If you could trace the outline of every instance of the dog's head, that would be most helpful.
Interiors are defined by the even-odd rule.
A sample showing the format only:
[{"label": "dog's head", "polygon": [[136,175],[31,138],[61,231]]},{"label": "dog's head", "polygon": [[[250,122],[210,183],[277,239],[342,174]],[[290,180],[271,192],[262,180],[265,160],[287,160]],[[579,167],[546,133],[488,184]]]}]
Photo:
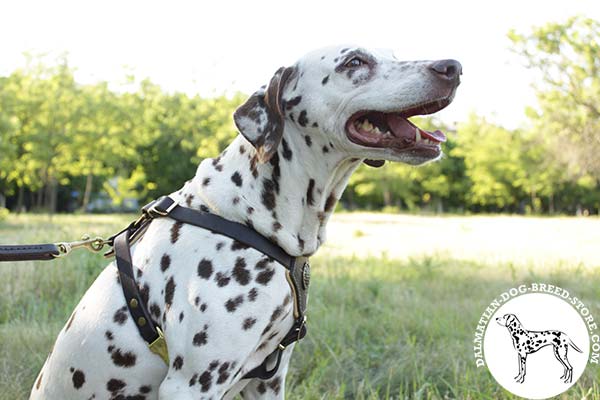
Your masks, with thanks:
[{"label": "dog's head", "polygon": [[439,158],[441,154],[440,144],[447,139],[441,131],[428,132],[415,126],[408,118],[413,116],[431,114],[449,105],[460,82],[461,64],[453,60],[427,61],[399,61],[389,54],[379,51],[370,51],[360,47],[338,46],[314,51],[300,59],[294,66],[280,69],[275,73],[268,86],[254,93],[234,114],[234,119],[239,130],[256,148],[261,161],[267,161],[276,151],[286,126],[291,123],[306,136],[313,137],[320,136],[323,142],[348,157],[366,159],[374,166],[382,165],[383,160],[398,161],[416,165]]},{"label": "dog's head", "polygon": [[516,315],[512,314],[505,314],[504,316],[496,318],[496,321],[499,325],[507,327],[515,327],[519,324],[519,320],[517,319]]}]

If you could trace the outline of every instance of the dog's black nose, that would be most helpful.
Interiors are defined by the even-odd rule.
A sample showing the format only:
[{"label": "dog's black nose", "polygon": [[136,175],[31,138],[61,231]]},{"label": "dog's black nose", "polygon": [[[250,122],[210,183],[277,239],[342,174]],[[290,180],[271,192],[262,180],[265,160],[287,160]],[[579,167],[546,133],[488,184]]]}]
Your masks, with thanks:
[{"label": "dog's black nose", "polygon": [[458,61],[450,59],[434,61],[429,67],[434,73],[444,79],[452,81],[457,80],[462,73],[462,66]]}]

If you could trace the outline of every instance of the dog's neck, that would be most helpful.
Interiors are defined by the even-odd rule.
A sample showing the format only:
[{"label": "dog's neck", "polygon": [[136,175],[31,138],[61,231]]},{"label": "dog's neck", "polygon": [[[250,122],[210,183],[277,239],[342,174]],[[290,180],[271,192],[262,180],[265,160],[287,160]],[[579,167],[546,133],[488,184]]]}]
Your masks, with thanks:
[{"label": "dog's neck", "polygon": [[188,207],[201,208],[207,207],[210,211],[227,219],[248,225],[283,248],[290,256],[312,255],[325,240],[325,227],[352,173],[360,165],[361,159],[351,159],[336,150],[332,143],[325,141],[318,135],[308,136],[293,126],[286,126],[282,141],[276,154],[266,163],[260,163],[252,146],[241,134],[216,158],[203,160],[197,169],[196,176],[179,191],[180,202]]}]

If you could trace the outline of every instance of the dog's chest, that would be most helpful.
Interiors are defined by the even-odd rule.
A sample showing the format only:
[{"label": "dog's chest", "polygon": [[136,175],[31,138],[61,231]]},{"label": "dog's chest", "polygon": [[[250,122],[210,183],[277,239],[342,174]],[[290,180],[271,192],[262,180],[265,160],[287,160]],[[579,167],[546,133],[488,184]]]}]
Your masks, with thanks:
[{"label": "dog's chest", "polygon": [[[139,266],[137,278],[144,300],[153,319],[163,328],[168,345],[171,361],[178,356],[199,354],[206,349],[227,349],[236,344],[245,349],[255,349],[254,354],[245,354],[250,363],[261,362],[264,357],[274,350],[281,339],[291,327],[293,319],[293,302],[285,274],[285,268],[267,256],[232,239],[195,227],[168,220],[160,220],[154,222],[134,252],[134,265]],[[242,360],[227,360],[231,363],[235,362],[242,369]]]}]

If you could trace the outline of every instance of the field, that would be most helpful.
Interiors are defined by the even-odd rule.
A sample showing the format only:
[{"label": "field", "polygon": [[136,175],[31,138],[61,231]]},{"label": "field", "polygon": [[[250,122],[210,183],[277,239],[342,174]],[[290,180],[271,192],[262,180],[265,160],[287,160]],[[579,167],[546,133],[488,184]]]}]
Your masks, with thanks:
[{"label": "field", "polygon": [[[596,218],[566,218],[414,216],[358,213],[336,215],[330,225],[328,243],[312,261],[312,282],[309,306],[309,334],[296,348],[288,377],[287,398],[294,399],[504,399],[515,398],[499,386],[485,368],[476,368],[472,348],[473,334],[481,313],[492,299],[504,290],[522,283],[545,282],[568,288],[584,300],[596,317],[600,317],[600,220]],[[101,256],[79,251],[67,258],[49,263],[0,263],[0,399],[25,399],[55,337],[83,293],[105,264]],[[106,235],[125,225],[133,216],[11,216],[0,224],[0,243],[30,243],[50,241],[73,240],[83,233]],[[581,380],[560,399],[600,399],[600,370],[590,364]]]}]

